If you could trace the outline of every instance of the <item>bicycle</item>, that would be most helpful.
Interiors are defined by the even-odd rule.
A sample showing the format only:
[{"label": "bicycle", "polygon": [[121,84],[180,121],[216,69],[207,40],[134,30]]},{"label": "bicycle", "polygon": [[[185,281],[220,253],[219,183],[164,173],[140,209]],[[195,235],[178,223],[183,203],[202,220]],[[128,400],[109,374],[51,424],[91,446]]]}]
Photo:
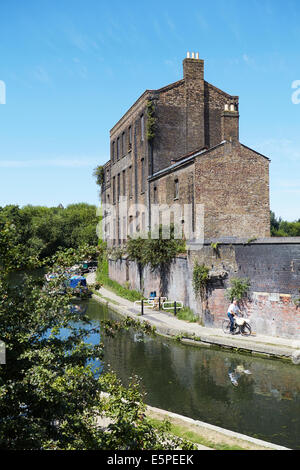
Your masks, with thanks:
[{"label": "bicycle", "polygon": [[[234,319],[234,325],[233,334],[241,334],[244,336],[250,336],[252,331],[251,328],[250,324],[244,319],[246,318],[238,317]],[[225,319],[222,324],[222,328],[224,333],[226,334],[230,334],[230,321],[229,319]]]}]

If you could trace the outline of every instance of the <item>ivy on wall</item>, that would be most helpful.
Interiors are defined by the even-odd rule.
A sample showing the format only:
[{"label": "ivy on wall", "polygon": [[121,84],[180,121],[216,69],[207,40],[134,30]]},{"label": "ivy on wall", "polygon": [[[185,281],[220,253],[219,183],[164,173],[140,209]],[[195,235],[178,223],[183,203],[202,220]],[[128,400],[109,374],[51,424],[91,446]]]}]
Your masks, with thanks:
[{"label": "ivy on wall", "polygon": [[147,127],[146,132],[147,140],[150,142],[154,139],[155,135],[155,125],[156,121],[155,114],[155,107],[153,101],[149,100],[147,102]]},{"label": "ivy on wall", "polygon": [[200,265],[197,260],[194,266],[192,283],[194,292],[196,296],[199,295],[202,301],[203,300],[204,300],[206,293],[207,285],[209,278],[209,268],[203,264]]}]

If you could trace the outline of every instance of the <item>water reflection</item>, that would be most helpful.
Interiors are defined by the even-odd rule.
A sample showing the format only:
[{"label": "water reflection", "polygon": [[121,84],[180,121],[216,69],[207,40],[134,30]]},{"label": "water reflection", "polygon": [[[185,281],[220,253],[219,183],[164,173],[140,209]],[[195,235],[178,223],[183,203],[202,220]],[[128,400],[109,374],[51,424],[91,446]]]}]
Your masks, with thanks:
[{"label": "water reflection", "polygon": [[[230,352],[205,348],[194,348],[158,337],[153,338],[138,332],[125,331],[112,338],[102,338],[105,348],[104,370],[108,363],[121,379],[124,385],[128,384],[129,377],[136,374],[142,378],[148,404],[206,422],[292,448],[300,450],[300,368],[277,360],[262,359]],[[88,306],[88,315],[97,322],[101,318],[118,318],[116,314],[90,299]]]}]

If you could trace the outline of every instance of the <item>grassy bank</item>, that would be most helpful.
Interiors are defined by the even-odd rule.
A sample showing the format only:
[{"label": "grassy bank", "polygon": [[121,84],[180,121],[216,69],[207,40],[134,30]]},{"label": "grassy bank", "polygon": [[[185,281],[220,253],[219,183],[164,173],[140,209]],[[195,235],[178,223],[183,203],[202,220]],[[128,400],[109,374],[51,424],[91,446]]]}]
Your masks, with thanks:
[{"label": "grassy bank", "polygon": [[132,290],[121,285],[116,281],[110,279],[108,275],[108,261],[104,253],[102,257],[99,258],[98,267],[96,275],[96,281],[101,283],[105,288],[109,289],[119,296],[133,302],[137,300],[140,300],[144,298],[142,294],[138,291]]},{"label": "grassy bank", "polygon": [[159,425],[163,420],[167,418],[167,420],[170,424],[169,433],[178,437],[186,439],[195,444],[199,444],[214,450],[271,450],[267,448],[236,438],[222,434],[218,432],[205,429],[195,425],[186,423],[178,419],[167,417],[165,415],[161,415],[152,411],[148,410],[147,413],[150,420],[154,427],[159,427]]}]

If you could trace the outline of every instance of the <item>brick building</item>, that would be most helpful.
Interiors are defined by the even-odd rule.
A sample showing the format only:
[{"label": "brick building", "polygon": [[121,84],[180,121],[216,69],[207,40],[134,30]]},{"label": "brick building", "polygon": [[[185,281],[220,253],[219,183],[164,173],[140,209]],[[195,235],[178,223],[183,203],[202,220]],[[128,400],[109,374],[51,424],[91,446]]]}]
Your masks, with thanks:
[{"label": "brick building", "polygon": [[[113,217],[108,217],[104,226],[106,236],[115,246],[126,242],[127,235],[137,231],[143,233],[153,228],[152,207],[157,204],[190,206],[189,214],[183,211],[180,224],[189,224],[194,229],[197,215],[196,206],[201,204],[204,208],[204,239],[214,239],[228,237],[256,238],[269,236],[270,229],[269,216],[269,159],[239,143],[239,97],[227,94],[204,80],[204,61],[188,53],[188,57],[183,60],[183,79],[157,90],[146,90],[121,118],[110,131],[110,159],[104,166],[104,182],[102,186],[102,202],[113,206]],[[126,201],[128,209],[121,214],[119,207],[121,200]]]}]

